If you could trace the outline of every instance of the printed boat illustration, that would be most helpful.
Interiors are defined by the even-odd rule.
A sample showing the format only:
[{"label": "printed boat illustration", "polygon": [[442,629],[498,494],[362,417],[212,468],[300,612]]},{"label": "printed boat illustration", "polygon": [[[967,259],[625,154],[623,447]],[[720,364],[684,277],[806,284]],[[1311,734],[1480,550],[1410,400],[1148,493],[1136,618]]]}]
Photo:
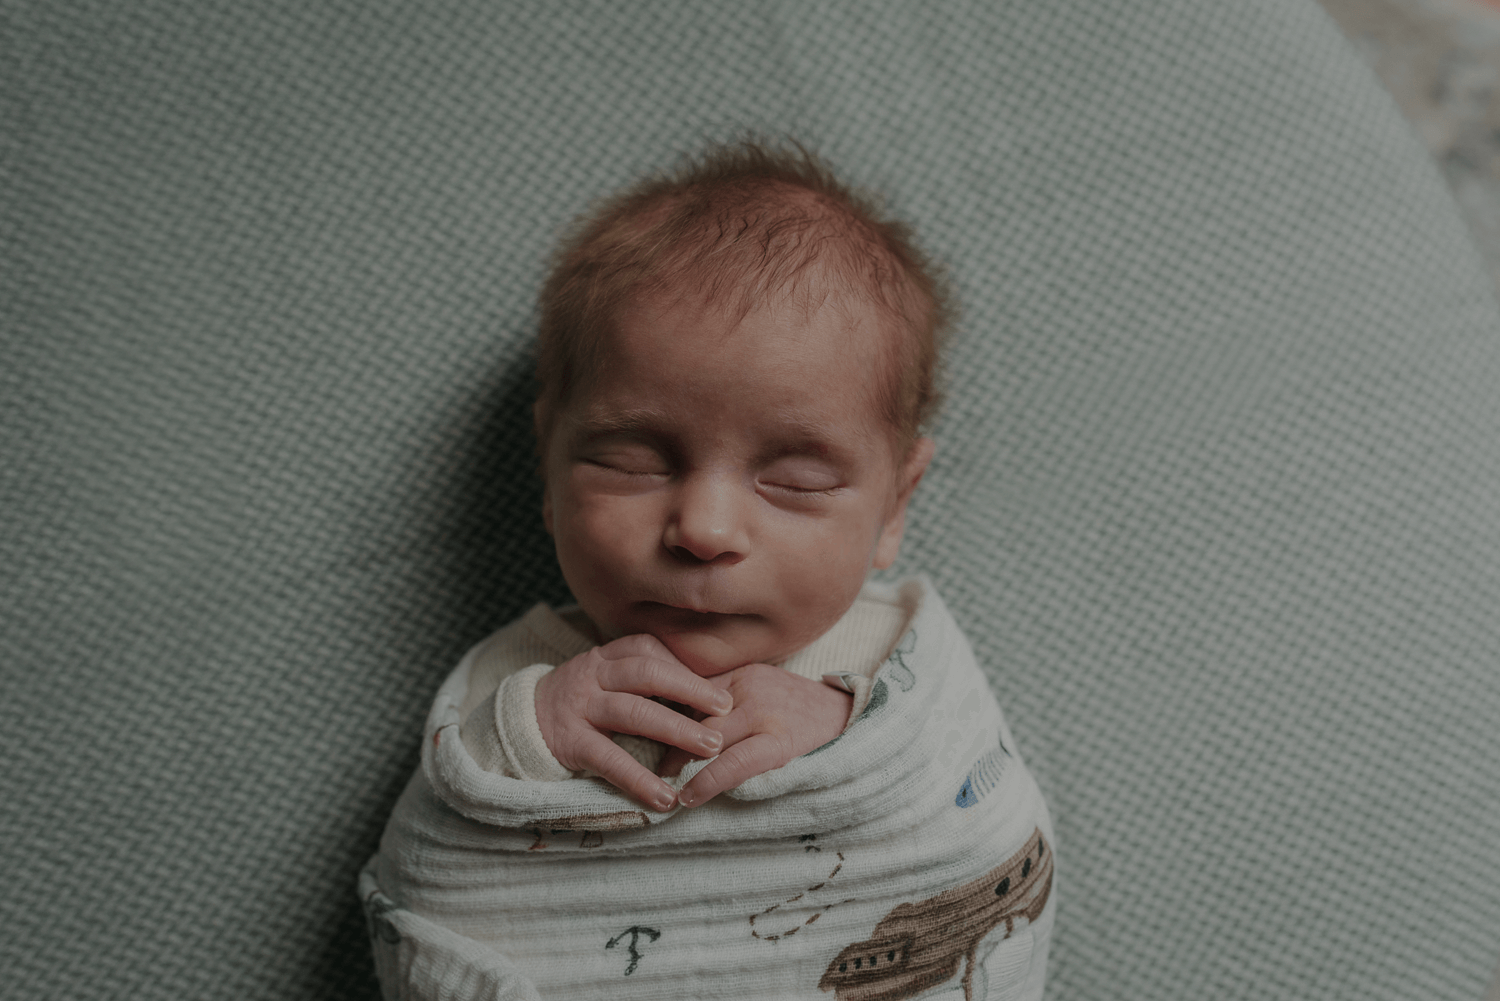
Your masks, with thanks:
[{"label": "printed boat illustration", "polygon": [[962,981],[966,1000],[972,1001],[972,981],[978,944],[992,930],[1004,922],[1008,939],[1019,917],[1034,923],[1045,908],[1051,889],[1053,869],[1051,850],[1038,828],[1020,851],[982,877],[922,901],[898,904],[879,922],[868,940],[849,945],[831,962],[819,983],[820,990],[833,990],[838,1001],[899,1001],[949,980],[956,973],[960,959],[966,963]]}]

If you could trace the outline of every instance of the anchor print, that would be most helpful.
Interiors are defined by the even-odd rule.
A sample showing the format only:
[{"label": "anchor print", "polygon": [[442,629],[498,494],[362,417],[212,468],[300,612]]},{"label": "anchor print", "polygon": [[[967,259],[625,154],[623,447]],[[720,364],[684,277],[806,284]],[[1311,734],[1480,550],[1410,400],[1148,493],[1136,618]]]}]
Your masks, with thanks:
[{"label": "anchor print", "polygon": [[641,935],[648,936],[650,942],[654,942],[660,938],[661,932],[657,929],[641,926],[633,926],[606,942],[605,949],[612,949],[622,942],[629,936],[628,950],[629,962],[624,972],[625,977],[631,975],[636,970],[642,955],[638,948]]}]

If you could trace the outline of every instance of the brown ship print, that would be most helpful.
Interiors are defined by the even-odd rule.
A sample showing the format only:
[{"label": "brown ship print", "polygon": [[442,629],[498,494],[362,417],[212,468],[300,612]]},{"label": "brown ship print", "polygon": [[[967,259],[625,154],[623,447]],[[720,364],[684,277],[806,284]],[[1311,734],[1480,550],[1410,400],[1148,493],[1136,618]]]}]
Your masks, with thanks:
[{"label": "brown ship print", "polygon": [[972,982],[978,943],[1003,921],[1008,938],[1018,917],[1035,923],[1045,907],[1051,890],[1053,867],[1050,849],[1038,828],[1020,851],[981,878],[915,903],[900,903],[879,922],[868,940],[849,945],[831,962],[819,983],[820,990],[834,990],[837,1001],[894,1001],[912,997],[953,977],[961,958],[966,963],[962,981],[966,1001],[972,1001]]},{"label": "brown ship print", "polygon": [[644,827],[650,825],[646,814],[640,811],[617,811],[612,813],[572,815],[548,820],[541,819],[529,821],[524,828],[531,830],[536,839],[528,850],[540,850],[548,847],[546,831],[555,835],[583,832],[580,848],[595,848],[603,844],[602,832]]}]

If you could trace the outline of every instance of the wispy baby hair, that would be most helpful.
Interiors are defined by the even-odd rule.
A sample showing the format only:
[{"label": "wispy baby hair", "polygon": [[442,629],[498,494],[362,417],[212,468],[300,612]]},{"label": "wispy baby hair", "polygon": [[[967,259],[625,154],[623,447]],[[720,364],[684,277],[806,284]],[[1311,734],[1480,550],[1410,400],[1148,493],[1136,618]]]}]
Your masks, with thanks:
[{"label": "wispy baby hair", "polygon": [[909,443],[936,411],[939,349],[952,318],[942,277],[917,246],[908,226],[885,216],[874,200],[843,185],[817,156],[798,143],[772,144],[748,140],[711,147],[667,174],[651,176],[601,202],[577,222],[562,243],[541,294],[538,344],[539,434],[546,441],[553,416],[593,374],[602,338],[622,306],[651,297],[701,298],[744,316],[765,301],[789,301],[814,310],[831,298],[874,306],[886,323],[886,375],[879,393],[883,413],[903,443]]}]

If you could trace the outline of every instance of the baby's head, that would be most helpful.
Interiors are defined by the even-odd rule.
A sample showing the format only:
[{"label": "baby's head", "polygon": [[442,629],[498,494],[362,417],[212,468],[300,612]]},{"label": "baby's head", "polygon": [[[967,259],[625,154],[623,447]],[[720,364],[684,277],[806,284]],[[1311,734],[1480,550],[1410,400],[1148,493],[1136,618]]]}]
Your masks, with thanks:
[{"label": "baby's head", "polygon": [[599,205],[562,248],[541,298],[536,419],[545,482],[544,517],[565,577],[585,613],[608,637],[644,632],[658,637],[688,666],[706,677],[751,662],[778,662],[826,632],[852,605],[870,568],[887,568],[898,554],[908,500],[931,458],[933,443],[919,433],[934,408],[939,342],[948,318],[941,285],[904,230],[844,188],[809,154],[745,144],[711,151],[671,176],[649,180]]}]

